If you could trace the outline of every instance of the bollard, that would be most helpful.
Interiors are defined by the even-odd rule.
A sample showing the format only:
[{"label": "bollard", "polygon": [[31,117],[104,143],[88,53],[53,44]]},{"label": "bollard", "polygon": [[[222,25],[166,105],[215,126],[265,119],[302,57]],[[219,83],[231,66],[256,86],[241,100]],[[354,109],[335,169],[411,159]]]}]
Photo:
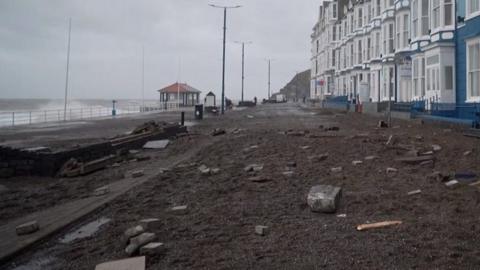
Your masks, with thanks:
[{"label": "bollard", "polygon": [[185,118],[185,112],[181,112],[181,126],[184,126]]}]

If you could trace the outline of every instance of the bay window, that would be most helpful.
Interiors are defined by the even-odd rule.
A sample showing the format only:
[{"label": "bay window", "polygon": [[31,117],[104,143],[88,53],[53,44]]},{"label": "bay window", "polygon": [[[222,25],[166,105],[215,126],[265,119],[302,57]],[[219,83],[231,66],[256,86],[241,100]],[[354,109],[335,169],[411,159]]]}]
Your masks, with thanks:
[{"label": "bay window", "polygon": [[435,29],[439,27],[440,27],[440,0],[431,0],[431,29]]},{"label": "bay window", "polygon": [[414,96],[417,97],[423,97],[425,94],[425,61],[423,57],[421,57],[413,60],[413,68],[412,72],[413,78],[413,88]]},{"label": "bay window", "polygon": [[412,3],[412,28],[411,26],[412,34],[412,38],[413,38],[417,37],[419,20],[418,15],[418,1],[420,0],[413,0]]},{"label": "bay window", "polygon": [[388,54],[394,53],[394,27],[393,23],[385,23],[382,25],[383,31],[383,50],[384,56]]},{"label": "bay window", "polygon": [[428,35],[429,33],[429,25],[428,4],[428,0],[420,0],[421,2],[421,12],[422,16],[421,23],[421,35]]},{"label": "bay window", "polygon": [[402,16],[398,15],[396,17],[396,46],[397,48],[401,48],[402,47],[401,44],[401,17]]},{"label": "bay window", "polygon": [[408,14],[404,14],[403,17],[403,46],[401,47],[408,47],[409,43],[409,16]]},{"label": "bay window", "polygon": [[480,0],[466,0],[466,11],[467,16],[472,16],[479,15],[480,13]]},{"label": "bay window", "polygon": [[426,61],[427,69],[426,67],[427,77],[427,91],[439,91],[440,89],[439,66],[439,55],[434,55],[427,58]]},{"label": "bay window", "polygon": [[444,0],[444,24],[445,26],[449,25],[453,25],[453,18],[454,16],[453,11],[453,6],[452,1],[454,0]]},{"label": "bay window", "polygon": [[358,8],[358,26],[356,27],[361,28],[363,25],[363,12],[362,8]]},{"label": "bay window", "polygon": [[381,53],[380,50],[380,41],[381,43],[380,38],[381,40],[380,36],[380,32],[377,31],[375,34],[375,51],[374,49],[375,57],[378,58],[379,58]]},{"label": "bay window", "polygon": [[474,40],[467,41],[467,99],[471,101],[480,101],[480,38],[477,38]]},{"label": "bay window", "polygon": [[357,55],[358,53],[357,60],[357,64],[361,64],[362,62],[362,42],[360,39],[358,42],[358,48]]}]

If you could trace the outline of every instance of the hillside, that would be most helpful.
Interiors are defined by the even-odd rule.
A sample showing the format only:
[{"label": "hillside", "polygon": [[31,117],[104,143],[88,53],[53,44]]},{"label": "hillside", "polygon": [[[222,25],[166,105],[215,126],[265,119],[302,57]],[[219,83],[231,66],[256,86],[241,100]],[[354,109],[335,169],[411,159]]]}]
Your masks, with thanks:
[{"label": "hillside", "polygon": [[284,94],[288,100],[292,100],[296,98],[298,99],[302,99],[310,96],[310,70],[307,70],[297,74],[287,85],[278,92],[273,94],[272,97],[273,99],[278,94]]}]

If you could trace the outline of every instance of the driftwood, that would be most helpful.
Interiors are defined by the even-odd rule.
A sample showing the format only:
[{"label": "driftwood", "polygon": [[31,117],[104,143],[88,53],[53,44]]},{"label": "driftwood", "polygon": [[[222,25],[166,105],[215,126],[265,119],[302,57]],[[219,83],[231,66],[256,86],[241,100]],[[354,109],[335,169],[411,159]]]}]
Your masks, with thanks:
[{"label": "driftwood", "polygon": [[362,231],[370,229],[380,228],[387,227],[391,226],[398,225],[402,224],[402,221],[383,221],[385,222],[381,222],[375,223],[358,225],[357,228],[358,231]]}]

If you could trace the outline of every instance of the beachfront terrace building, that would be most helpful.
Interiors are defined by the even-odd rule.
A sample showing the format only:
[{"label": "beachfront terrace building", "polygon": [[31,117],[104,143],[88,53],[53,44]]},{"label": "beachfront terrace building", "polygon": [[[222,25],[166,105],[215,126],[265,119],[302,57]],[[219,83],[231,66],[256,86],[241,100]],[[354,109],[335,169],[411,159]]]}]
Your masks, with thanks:
[{"label": "beachfront terrace building", "polygon": [[426,101],[426,104],[437,103],[460,104],[465,103],[480,102],[480,0],[328,0],[323,2],[319,9],[319,16],[311,34],[312,50],[311,99],[323,100],[332,97],[344,97],[352,103],[389,101],[400,102]]}]

